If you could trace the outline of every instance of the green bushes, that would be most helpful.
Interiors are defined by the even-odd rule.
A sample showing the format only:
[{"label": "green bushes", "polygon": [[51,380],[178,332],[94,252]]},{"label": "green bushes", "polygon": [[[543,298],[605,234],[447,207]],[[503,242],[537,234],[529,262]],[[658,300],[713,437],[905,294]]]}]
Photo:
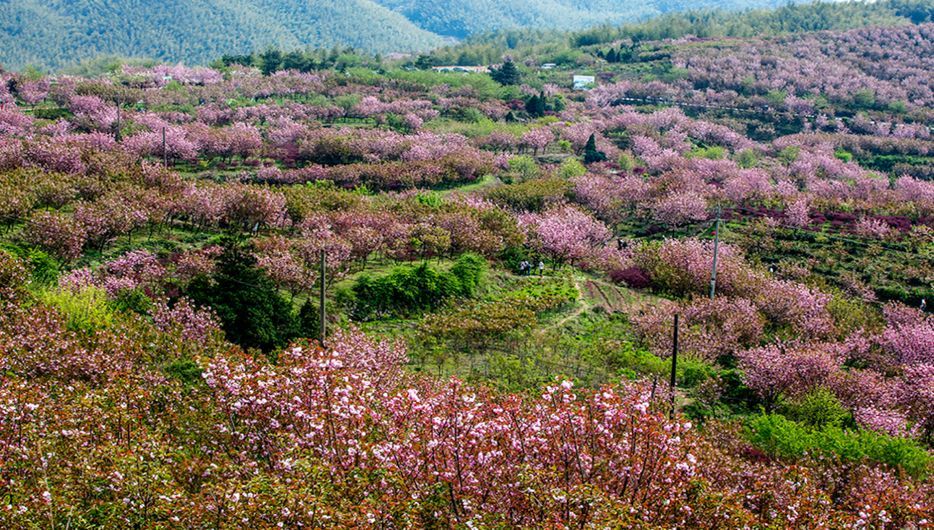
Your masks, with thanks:
[{"label": "green bushes", "polygon": [[35,284],[44,286],[54,284],[58,278],[59,274],[58,263],[47,253],[41,250],[34,248],[27,248],[9,243],[2,243],[0,246],[1,251],[12,256],[21,262],[28,269],[31,282]]},{"label": "green bushes", "polygon": [[723,160],[726,156],[726,150],[720,146],[694,146],[688,155],[689,158],[704,158],[714,160]]},{"label": "green bushes", "polygon": [[572,187],[566,179],[555,177],[528,180],[523,182],[494,187],[485,193],[486,198],[502,206],[521,211],[541,211],[549,205],[559,202],[564,199]]},{"label": "green bushes", "polygon": [[103,289],[92,287],[87,287],[79,291],[74,291],[66,289],[59,289],[44,291],[39,295],[39,300],[47,305],[54,307],[64,317],[67,330],[78,332],[92,332],[112,326],[114,314],[108,301],[107,294]]},{"label": "green bushes", "polygon": [[563,178],[568,179],[585,175],[587,171],[586,167],[576,158],[568,158],[561,163],[558,169],[558,175]]},{"label": "green bushes", "polygon": [[475,353],[487,349],[494,343],[503,339],[516,332],[523,332],[532,328],[539,319],[565,307],[577,300],[580,294],[574,285],[566,281],[548,281],[533,283],[494,299],[464,305],[444,312],[428,315],[419,326],[419,333],[424,344],[436,345],[446,343],[449,349]]},{"label": "green bushes", "polygon": [[748,423],[748,439],[760,449],[775,457],[794,459],[806,455],[836,458],[845,461],[867,461],[886,464],[898,468],[915,477],[922,478],[929,473],[932,463],[932,457],[925,449],[909,439],[897,438],[869,431],[850,431],[835,427],[815,429],[775,414],[766,414],[755,418]]},{"label": "green bushes", "polygon": [[521,182],[533,179],[539,177],[541,173],[541,169],[532,157],[524,155],[511,157],[508,162],[508,172],[502,176],[503,180],[509,182]]},{"label": "green bushes", "polygon": [[354,301],[352,312],[354,318],[359,320],[392,315],[402,316],[437,308],[453,297],[473,297],[486,274],[487,263],[483,258],[474,254],[463,254],[447,272],[431,266],[426,262],[419,265],[401,265],[382,276],[361,275],[352,287]]},{"label": "green bushes", "polygon": [[809,393],[796,401],[784,404],[783,413],[791,419],[808,426],[817,428],[832,427],[841,427],[850,416],[849,412],[832,392],[821,387]]},{"label": "green bushes", "polygon": [[475,254],[468,253],[461,256],[452,267],[450,272],[459,280],[462,296],[473,296],[480,286],[487,270],[487,264],[484,258]]}]

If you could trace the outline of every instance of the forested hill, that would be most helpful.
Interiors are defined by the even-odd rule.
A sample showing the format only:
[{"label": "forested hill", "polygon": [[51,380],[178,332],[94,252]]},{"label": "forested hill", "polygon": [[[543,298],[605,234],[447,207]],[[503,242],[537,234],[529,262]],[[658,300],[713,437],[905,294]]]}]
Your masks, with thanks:
[{"label": "forested hill", "polygon": [[15,70],[31,64],[52,70],[91,57],[108,54],[145,57],[171,62],[206,63],[221,55],[247,52],[273,47],[287,50],[312,47],[350,46],[360,50],[377,53],[423,51],[441,46],[447,37],[461,38],[496,30],[522,28],[582,29],[599,24],[618,24],[676,11],[713,7],[736,9],[776,5],[780,0],[652,0],[645,2],[633,0],[260,0],[165,0],[157,2],[145,0],[17,0],[0,2],[0,63]]},{"label": "forested hill", "polygon": [[31,64],[53,69],[103,54],[114,54],[146,57],[173,62],[206,63],[226,53],[235,53],[267,48],[296,49],[311,47],[349,46],[368,51],[410,51],[431,49],[444,43],[441,37],[419,28],[404,17],[370,0],[178,0],[116,0],[105,2],[93,0],[17,0],[13,2],[0,2],[0,64],[16,69]]},{"label": "forested hill", "polygon": [[419,27],[441,35],[462,38],[493,30],[525,28],[578,29],[604,24],[616,24],[638,20],[673,12],[713,8],[732,10],[754,7],[773,7],[789,3],[784,0],[651,0],[644,1],[626,0],[453,0],[446,1],[429,0],[375,0],[380,4],[403,14]]}]

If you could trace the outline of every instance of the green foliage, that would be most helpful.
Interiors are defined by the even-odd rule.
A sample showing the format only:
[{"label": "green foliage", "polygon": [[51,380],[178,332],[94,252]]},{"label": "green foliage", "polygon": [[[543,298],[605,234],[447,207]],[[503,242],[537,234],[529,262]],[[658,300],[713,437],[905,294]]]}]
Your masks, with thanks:
[{"label": "green foliage", "polygon": [[38,297],[41,302],[56,309],[62,316],[65,321],[66,328],[72,331],[89,333],[110,327],[114,320],[114,315],[107,298],[107,293],[102,289],[94,287],[87,287],[79,291],[75,291],[67,289],[55,289],[43,291]]},{"label": "green foliage", "polygon": [[591,134],[584,148],[583,157],[584,164],[588,164],[605,161],[607,158],[606,154],[596,148],[595,134]]},{"label": "green foliage", "polygon": [[302,304],[298,314],[298,322],[299,336],[305,338],[320,339],[320,301],[310,298]]},{"label": "green foliage", "polygon": [[358,277],[352,288],[354,303],[352,312],[354,319],[365,320],[375,317],[379,318],[391,315],[404,316],[439,308],[448,300],[455,297],[468,298],[474,296],[486,272],[487,264],[482,257],[472,254],[463,254],[448,271],[441,270],[425,262],[419,265],[399,265],[384,275],[376,277],[365,274]]},{"label": "green foliage", "polygon": [[416,201],[421,205],[431,209],[439,209],[443,204],[443,199],[440,193],[432,191],[425,191],[423,192],[419,192],[416,196]]},{"label": "green foliage", "polygon": [[533,117],[544,117],[546,100],[544,95],[540,96],[534,94],[526,101],[525,106],[526,112]]},{"label": "green foliage", "polygon": [[509,245],[503,249],[499,256],[499,258],[507,270],[518,270],[521,262],[524,261],[530,261],[532,257],[531,251],[523,245]]},{"label": "green foliage", "polygon": [[518,68],[513,61],[507,59],[499,68],[490,68],[490,77],[495,81],[505,86],[512,85],[519,85],[522,80],[522,76]]},{"label": "green foliage", "polygon": [[885,323],[881,313],[867,303],[855,298],[847,296],[838,289],[829,289],[833,296],[827,305],[827,309],[834,321],[835,328],[842,338],[862,329],[868,332],[881,331]]},{"label": "green foliage", "polygon": [[746,169],[752,168],[758,166],[758,156],[753,149],[744,149],[736,154],[735,160],[740,167]]},{"label": "green foliage", "polygon": [[428,315],[420,325],[419,332],[423,346],[430,348],[444,345],[449,350],[479,353],[495,343],[530,330],[539,319],[563,308],[577,299],[580,293],[569,281],[552,280],[543,282],[535,282],[493,299],[462,305],[441,313]]},{"label": "green foliage", "polygon": [[778,157],[784,164],[788,165],[796,161],[798,157],[800,152],[800,148],[795,146],[790,146],[782,149],[779,154]]},{"label": "green foliage", "polygon": [[563,178],[568,179],[585,175],[587,171],[586,167],[576,158],[568,158],[562,162],[558,169],[558,175]]},{"label": "green foliage", "polygon": [[753,444],[770,455],[782,458],[797,459],[806,455],[827,457],[853,462],[866,461],[885,464],[898,468],[915,477],[924,477],[930,472],[933,458],[925,449],[912,440],[893,437],[865,430],[852,431],[830,426],[822,429],[815,429],[788,419],[779,414],[763,414],[752,419],[748,424],[748,437]]},{"label": "green foliage", "polygon": [[117,311],[122,312],[133,312],[143,315],[148,314],[152,306],[152,300],[147,296],[143,290],[139,288],[133,289],[121,289],[111,302],[111,306]]},{"label": "green foliage", "polygon": [[853,154],[847,151],[841,149],[835,150],[834,156],[838,159],[844,162],[852,162],[853,158]]},{"label": "green foliage", "polygon": [[854,92],[853,97],[853,103],[857,108],[872,109],[876,106],[876,95],[874,91],[870,89],[861,89]]},{"label": "green foliage", "polygon": [[792,402],[785,403],[782,408],[782,413],[790,419],[810,427],[818,428],[831,427],[842,427],[845,421],[850,417],[850,413],[833,393],[823,388],[819,388]]},{"label": "green foliage", "polygon": [[479,289],[485,277],[488,267],[486,260],[477,254],[469,253],[461,255],[451,268],[450,272],[458,279],[462,296],[473,296]]},{"label": "green foliage", "polygon": [[426,124],[426,128],[438,133],[454,133],[463,135],[469,138],[475,138],[488,135],[494,132],[503,132],[511,134],[516,137],[519,137],[528,130],[528,126],[524,124],[498,122],[488,119],[484,119],[478,122],[467,123],[445,118],[430,121]]},{"label": "green foliage", "polygon": [[[205,64],[225,54],[220,65],[245,64],[261,67],[306,70],[333,67],[340,71],[376,61],[345,50],[328,50],[338,45],[371,52],[425,51],[443,46],[446,37],[455,37],[463,42],[417,57],[415,74],[435,73],[426,70],[437,64],[483,65],[500,62],[503,56],[542,58],[562,66],[579,64],[585,53],[579,48],[621,41],[630,41],[604,57],[615,64],[641,61],[640,42],[695,35],[701,37],[754,37],[796,32],[929,22],[932,8],[924,1],[902,0],[874,3],[845,2],[787,5],[775,10],[730,11],[775,6],[776,0],[742,0],[631,4],[553,0],[544,5],[526,0],[511,0],[494,5],[481,0],[465,0],[454,3],[425,0],[318,0],[309,3],[296,0],[216,0],[171,4],[102,3],[83,0],[65,3],[24,0],[0,5],[0,19],[10,23],[0,37],[0,62],[17,70],[31,63],[52,69],[77,63],[72,72],[91,76],[118,71],[122,63],[149,64],[152,59],[127,59],[124,54],[190,64]],[[110,20],[119,20],[135,32],[108,31]],[[874,94],[857,94],[858,104],[874,103]],[[264,62],[254,51],[274,49],[278,51]],[[510,67],[506,80],[511,86],[520,83]],[[583,31],[571,35],[545,27]],[[312,53],[294,51],[309,46],[321,49]],[[648,19],[618,27],[611,25]],[[491,78],[453,74],[462,78]],[[159,28],[176,28],[168,34]]]},{"label": "green foliage", "polygon": [[307,216],[319,212],[325,212],[351,209],[361,204],[367,190],[348,190],[336,187],[331,181],[323,181],[283,188],[283,193],[286,198],[286,205],[289,215],[295,219],[303,219]]},{"label": "green foliage", "polygon": [[519,182],[529,180],[540,176],[540,169],[536,161],[531,156],[521,155],[510,158],[508,162],[508,174],[503,176],[504,181],[517,181]]},{"label": "green foliage", "polygon": [[[444,44],[441,37],[421,29],[401,15],[375,2],[364,0],[319,0],[312,2],[293,0],[211,0],[203,2],[178,2],[168,5],[157,3],[75,1],[71,2],[46,2],[38,0],[24,0],[0,5],[0,19],[10,24],[0,35],[0,62],[17,69],[30,62],[54,69],[104,54],[127,54],[174,62],[205,64],[225,54],[234,54],[269,49],[296,50],[310,45],[319,48],[346,46],[369,51],[424,51]],[[112,22],[117,21],[134,31],[112,31]]]},{"label": "green foliage", "polygon": [[217,314],[227,339],[246,348],[257,348],[265,352],[283,347],[298,334],[298,326],[290,304],[281,296],[268,276],[257,266],[256,259],[249,249],[230,239],[224,241],[224,249],[211,276],[201,276],[191,281],[186,293],[196,304],[212,307]]},{"label": "green foliage", "polygon": [[[683,387],[690,388],[694,387],[716,375],[716,368],[712,365],[700,359],[688,356],[678,358],[677,373],[677,385]],[[670,373],[670,367],[667,371]]]},{"label": "green foliage", "polygon": [[708,147],[696,146],[690,150],[688,157],[691,158],[704,158],[714,160],[720,160],[726,158],[726,149],[720,146],[710,146]]},{"label": "green foliage", "polygon": [[618,163],[622,171],[627,172],[632,170],[636,165],[636,161],[632,154],[625,152],[619,155]]},{"label": "green foliage", "polygon": [[202,381],[202,375],[203,371],[199,365],[194,361],[186,358],[175,359],[164,367],[166,374],[180,381],[186,386],[193,386]]},{"label": "green foliage", "polygon": [[500,205],[518,210],[541,211],[547,206],[564,198],[571,189],[570,183],[565,179],[554,177],[535,179],[495,187],[488,190],[484,194],[486,198]]},{"label": "green foliage", "polygon": [[[705,7],[724,7],[722,3],[701,1],[690,4],[691,11],[680,13],[671,13],[639,23],[626,25],[616,28],[605,26],[578,33],[573,38],[573,43],[578,46],[587,46],[627,39],[636,42],[679,38],[689,35],[700,37],[753,37],[822,30],[841,30],[874,25],[892,25],[908,22],[914,11],[909,9],[899,10],[899,2],[859,3],[839,3],[819,2],[804,4],[787,4],[774,10],[762,9],[733,12],[726,10],[704,10]],[[748,3],[736,2],[733,7],[758,7]]]},{"label": "green foliage", "polygon": [[57,280],[59,276],[59,263],[47,253],[39,249],[33,248],[28,248],[10,243],[2,243],[0,246],[0,251],[5,251],[25,263],[30,273],[30,278],[32,283],[39,286],[48,286],[54,284]]}]

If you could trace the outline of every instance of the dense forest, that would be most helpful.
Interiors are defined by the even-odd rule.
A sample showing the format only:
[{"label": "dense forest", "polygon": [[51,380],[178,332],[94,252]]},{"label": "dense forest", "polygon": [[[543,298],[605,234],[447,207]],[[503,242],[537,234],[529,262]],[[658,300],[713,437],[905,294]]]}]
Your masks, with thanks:
[{"label": "dense forest", "polygon": [[776,6],[778,0],[738,0],[697,2],[606,0],[594,2],[567,0],[493,2],[486,0],[462,0],[451,2],[408,0],[262,0],[258,1],[226,0],[149,2],[125,0],[111,2],[24,0],[0,3],[0,63],[17,70],[27,65],[55,69],[101,55],[115,54],[202,65],[223,54],[243,53],[273,47],[288,51],[307,48],[352,47],[371,53],[427,51],[449,43],[452,38],[461,39],[491,32],[526,28],[580,30],[594,25],[630,22],[679,11],[712,7],[730,10]]},{"label": "dense forest", "polygon": [[53,69],[104,54],[118,54],[193,64],[206,63],[225,53],[239,53],[274,47],[290,50],[308,47],[352,46],[362,50],[403,52],[430,49],[444,43],[441,37],[420,29],[402,16],[367,0],[317,0],[313,2],[290,0],[226,0],[153,2],[122,0],[114,2],[26,0],[0,3],[0,63],[17,69],[29,64]]},{"label": "dense forest", "polygon": [[876,3],[859,2],[788,4],[776,9],[752,9],[738,12],[720,9],[708,10],[693,10],[667,14],[644,21],[618,25],[602,25],[571,33],[538,29],[514,29],[480,34],[466,39],[460,43],[432,51],[432,60],[438,63],[471,65],[497,63],[506,53],[516,59],[532,58],[539,61],[572,64],[580,62],[588,47],[622,41],[634,42],[676,39],[689,36],[702,38],[771,36],[790,33],[829,30],[841,30],[871,26],[885,26],[913,23],[917,24],[934,20],[934,3],[929,0],[890,0]]}]

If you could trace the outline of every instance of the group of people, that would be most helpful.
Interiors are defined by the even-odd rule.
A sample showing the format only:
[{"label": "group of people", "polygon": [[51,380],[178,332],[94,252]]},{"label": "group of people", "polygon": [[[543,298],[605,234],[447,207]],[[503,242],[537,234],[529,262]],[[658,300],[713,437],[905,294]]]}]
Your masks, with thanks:
[{"label": "group of people", "polygon": [[519,269],[520,275],[524,275],[529,276],[533,274],[535,268],[537,268],[539,276],[543,276],[545,266],[543,261],[539,260],[536,267],[531,261],[524,260],[519,264]]}]

